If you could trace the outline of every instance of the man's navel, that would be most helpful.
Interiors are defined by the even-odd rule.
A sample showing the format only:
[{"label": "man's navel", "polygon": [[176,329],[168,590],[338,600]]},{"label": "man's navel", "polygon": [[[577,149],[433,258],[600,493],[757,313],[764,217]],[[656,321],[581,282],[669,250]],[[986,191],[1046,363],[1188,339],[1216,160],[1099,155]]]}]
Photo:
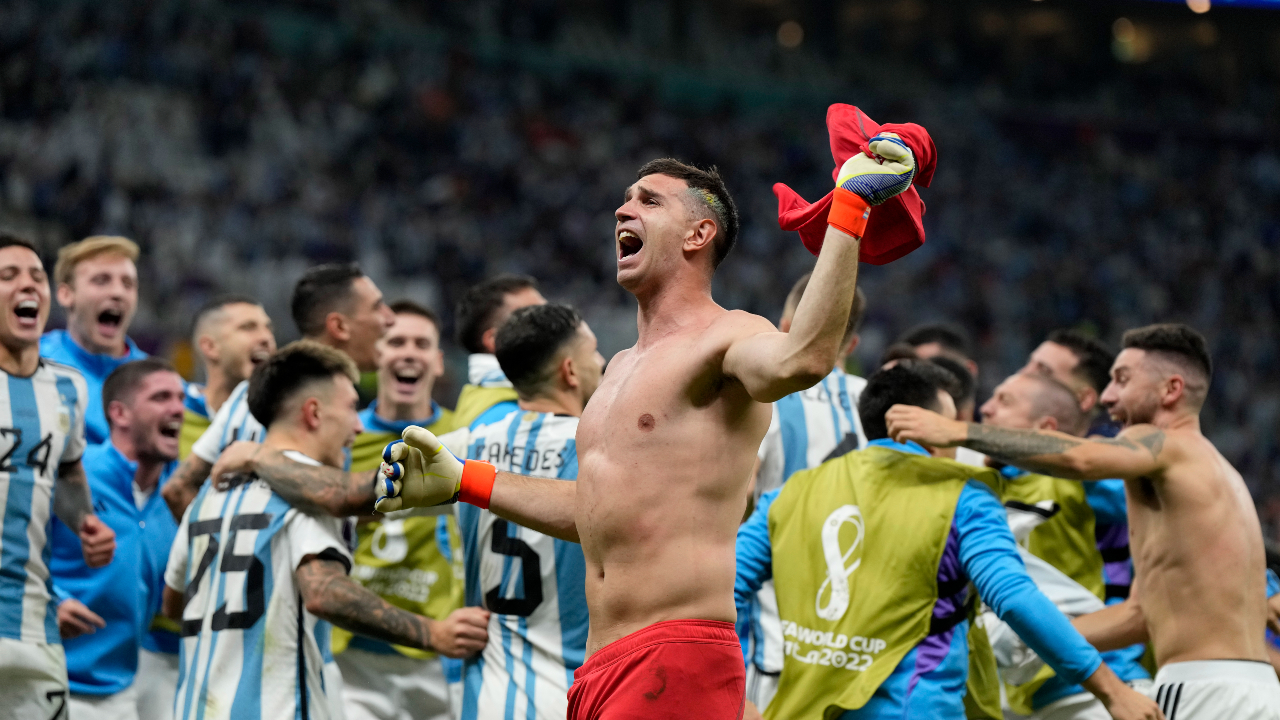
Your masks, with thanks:
[{"label": "man's navel", "polygon": [[652,414],[645,413],[640,416],[637,423],[639,429],[644,432],[650,432],[655,428],[656,422]]}]

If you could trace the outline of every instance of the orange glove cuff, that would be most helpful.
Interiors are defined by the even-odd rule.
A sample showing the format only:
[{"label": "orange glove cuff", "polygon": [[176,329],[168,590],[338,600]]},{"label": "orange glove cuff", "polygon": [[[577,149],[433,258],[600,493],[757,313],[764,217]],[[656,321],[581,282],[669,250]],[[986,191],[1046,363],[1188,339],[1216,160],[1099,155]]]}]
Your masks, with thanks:
[{"label": "orange glove cuff", "polygon": [[862,197],[850,191],[838,187],[834,190],[832,203],[827,221],[829,225],[855,238],[860,238],[864,235],[868,221],[871,208]]},{"label": "orange glove cuff", "polygon": [[496,477],[496,467],[488,463],[474,460],[466,460],[460,483],[458,500],[478,507],[482,509],[488,509]]}]

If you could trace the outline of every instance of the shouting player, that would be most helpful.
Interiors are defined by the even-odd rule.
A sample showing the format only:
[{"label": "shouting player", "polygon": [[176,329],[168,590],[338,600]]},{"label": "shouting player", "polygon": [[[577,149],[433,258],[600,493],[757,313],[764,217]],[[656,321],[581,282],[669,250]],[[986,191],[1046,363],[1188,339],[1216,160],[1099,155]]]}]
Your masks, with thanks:
[{"label": "shouting player", "polygon": [[[460,657],[479,650],[487,637],[482,622],[449,625],[394,607],[347,576],[351,560],[339,519],[302,514],[254,478],[224,491],[206,483],[181,520],[165,575],[165,613],[182,624],[181,677],[176,695],[175,716],[183,720],[331,718],[332,688],[322,672],[331,630],[325,621],[383,641]],[[267,429],[263,444],[283,451],[294,463],[342,466],[345,451],[361,428],[357,411],[356,366],[344,353],[305,339],[285,347],[252,374],[248,396],[249,408]]]},{"label": "shouting player", "polygon": [[719,174],[669,159],[652,160],[640,169],[616,213],[617,282],[638,298],[638,344],[614,357],[603,383],[584,412],[577,432],[578,482],[496,472],[491,464],[458,461],[427,431],[410,427],[385,470],[394,495],[380,500],[381,509],[438,504],[454,496],[523,526],[583,545],[590,624],[586,663],[576,671],[569,699],[569,717],[658,717],[739,718],[744,704],[744,665],[734,628],[734,539],[747,503],[749,477],[770,418],[769,403],[820,382],[831,371],[841,351],[854,294],[861,237],[872,206],[908,189],[916,168],[911,151],[896,137],[876,136],[869,148],[885,160],[858,153],[840,169],[824,245],[789,332],[781,333],[762,317],[719,307],[710,295],[713,273],[737,240],[738,214]]},{"label": "shouting player", "polygon": [[[583,550],[579,545],[511,523],[488,511],[466,504],[458,506],[465,556],[467,603],[490,609],[489,642],[481,655],[465,663],[462,720],[482,720],[512,716],[551,720],[565,717],[567,692],[575,670],[583,664],[588,628]],[[519,394],[519,408],[493,423],[475,425],[471,433],[467,456],[530,475],[568,481],[576,480],[578,468],[575,438],[582,410],[600,383],[604,365],[593,334],[574,308],[553,304],[518,309],[496,334],[496,358]]]},{"label": "shouting player", "polygon": [[49,280],[34,246],[19,237],[0,233],[0,379],[0,448],[5,454],[0,479],[3,526],[0,535],[0,719],[53,718],[65,720],[68,697],[68,679],[49,570],[51,520],[54,515],[78,537],[86,566],[96,569],[109,563],[115,551],[114,532],[94,514],[90,489],[80,459],[85,446],[86,382],[74,369],[40,358],[40,338],[50,310]]},{"label": "shouting player", "polygon": [[1185,324],[1152,325],[1126,333],[1101,402],[1126,429],[1114,439],[1082,439],[1058,432],[1006,429],[949,420],[920,408],[896,407],[887,415],[893,438],[939,445],[963,445],[1031,471],[1082,480],[1125,479],[1136,578],[1129,600],[1075,621],[1087,638],[1102,650],[1150,641],[1157,658],[1157,698],[1168,715],[1184,720],[1240,718],[1280,718],[1280,684],[1268,662],[1262,630],[1266,620],[1265,557],[1257,513],[1241,477],[1200,432],[1199,413],[1210,387],[1211,361],[1204,338]]}]

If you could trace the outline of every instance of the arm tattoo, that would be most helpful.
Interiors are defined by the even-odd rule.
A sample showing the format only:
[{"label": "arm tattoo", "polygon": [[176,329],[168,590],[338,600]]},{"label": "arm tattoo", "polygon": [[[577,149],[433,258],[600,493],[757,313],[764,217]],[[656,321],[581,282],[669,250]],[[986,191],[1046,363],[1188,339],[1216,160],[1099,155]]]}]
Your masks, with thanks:
[{"label": "arm tattoo", "polygon": [[1145,434],[1136,438],[1138,443],[1147,449],[1150,453],[1153,459],[1157,459],[1162,450],[1165,440],[1165,433],[1160,428],[1154,428]]},{"label": "arm tattoo", "polygon": [[331,515],[340,517],[373,513],[374,500],[374,475],[367,473],[353,474],[327,466],[310,466],[290,460],[278,451],[260,453],[255,463],[255,474],[291,505],[311,515]]},{"label": "arm tattoo", "polygon": [[322,607],[315,614],[349,631],[387,642],[427,650],[432,650],[430,634],[424,618],[391,605],[347,576],[343,565],[336,561],[316,558],[296,568],[295,575],[303,599],[318,598]]},{"label": "arm tattoo", "polygon": [[962,445],[1013,464],[1031,457],[1061,454],[1081,444],[1082,440],[1072,439],[1051,435],[1045,435],[1035,431],[998,428],[987,425],[968,423],[968,438]]},{"label": "arm tattoo", "polygon": [[58,471],[58,482],[54,503],[54,512],[58,519],[75,532],[78,532],[85,517],[93,513],[91,492],[84,472],[80,462],[60,464]]}]

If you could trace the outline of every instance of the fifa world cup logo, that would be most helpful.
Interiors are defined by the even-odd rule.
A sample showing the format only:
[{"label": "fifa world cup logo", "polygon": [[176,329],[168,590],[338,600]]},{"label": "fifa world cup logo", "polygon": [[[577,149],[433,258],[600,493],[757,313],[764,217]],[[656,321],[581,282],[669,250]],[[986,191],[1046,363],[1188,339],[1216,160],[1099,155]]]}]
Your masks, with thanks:
[{"label": "fifa world cup logo", "polygon": [[[827,568],[827,577],[819,588],[815,601],[815,609],[820,618],[831,621],[839,620],[846,612],[850,603],[850,589],[849,578],[861,563],[861,551],[865,529],[864,521],[859,508],[854,505],[844,505],[832,512],[823,523],[821,534],[823,553]],[[847,550],[842,550],[840,540],[841,531],[846,523],[851,524],[855,530],[853,539]],[[859,556],[851,565],[847,564],[856,552]],[[823,600],[829,586],[830,590],[825,606]]]}]

